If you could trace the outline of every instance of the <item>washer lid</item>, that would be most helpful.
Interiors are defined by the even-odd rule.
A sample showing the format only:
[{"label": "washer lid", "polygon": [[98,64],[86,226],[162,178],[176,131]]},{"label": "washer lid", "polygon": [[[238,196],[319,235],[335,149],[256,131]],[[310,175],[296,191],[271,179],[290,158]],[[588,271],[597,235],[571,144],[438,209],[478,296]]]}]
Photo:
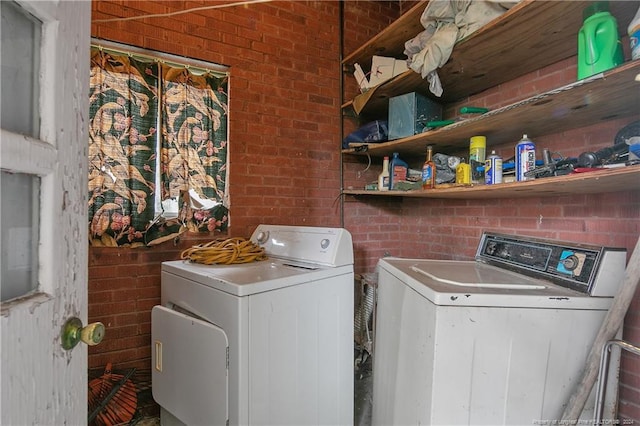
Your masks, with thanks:
[{"label": "washer lid", "polygon": [[194,263],[187,261],[178,261],[162,262],[162,273],[171,273],[213,288],[238,296],[243,296],[301,284],[341,275],[353,273],[353,265],[346,265],[338,267],[328,267],[320,265],[291,261],[283,259],[270,258],[266,260],[244,264],[222,265],[206,265]]},{"label": "washer lid", "polygon": [[439,305],[462,306],[523,307],[530,307],[564,309],[609,309],[612,298],[590,297],[582,293],[559,286],[547,281],[533,278],[493,266],[473,261],[460,261],[384,258],[379,261],[379,267],[386,271],[435,304]]}]

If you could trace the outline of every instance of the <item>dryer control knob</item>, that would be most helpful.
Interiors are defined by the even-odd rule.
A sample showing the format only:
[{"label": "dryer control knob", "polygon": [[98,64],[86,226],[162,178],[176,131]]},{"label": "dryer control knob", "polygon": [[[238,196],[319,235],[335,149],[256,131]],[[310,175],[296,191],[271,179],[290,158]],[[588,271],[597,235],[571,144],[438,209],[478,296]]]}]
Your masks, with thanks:
[{"label": "dryer control knob", "polygon": [[562,260],[563,267],[564,266],[567,270],[572,271],[579,265],[579,261],[577,257],[575,255],[571,255]]},{"label": "dryer control knob", "polygon": [[269,237],[269,232],[267,231],[262,231],[258,233],[257,237],[257,241],[259,244],[263,244],[267,242]]}]

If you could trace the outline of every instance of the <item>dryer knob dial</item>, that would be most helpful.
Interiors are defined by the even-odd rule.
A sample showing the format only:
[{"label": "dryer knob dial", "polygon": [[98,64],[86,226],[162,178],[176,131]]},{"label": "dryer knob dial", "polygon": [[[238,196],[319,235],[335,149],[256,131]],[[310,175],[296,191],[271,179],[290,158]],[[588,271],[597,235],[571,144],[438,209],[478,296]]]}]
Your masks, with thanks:
[{"label": "dryer knob dial", "polygon": [[572,271],[578,266],[579,262],[578,258],[574,255],[571,255],[562,260],[563,267],[564,266],[567,270]]},{"label": "dryer knob dial", "polygon": [[258,233],[257,237],[257,241],[259,244],[263,244],[267,242],[269,237],[269,232],[267,231],[262,231]]}]

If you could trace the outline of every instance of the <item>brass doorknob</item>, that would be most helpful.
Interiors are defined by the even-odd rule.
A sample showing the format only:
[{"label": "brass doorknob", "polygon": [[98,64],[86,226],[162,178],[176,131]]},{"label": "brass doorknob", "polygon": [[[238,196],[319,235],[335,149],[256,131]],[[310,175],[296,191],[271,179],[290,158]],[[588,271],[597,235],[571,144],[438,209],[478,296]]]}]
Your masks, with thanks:
[{"label": "brass doorknob", "polygon": [[81,341],[90,346],[98,345],[103,339],[105,332],[105,328],[103,324],[99,322],[91,323],[84,327],[82,325],[82,321],[76,317],[72,317],[66,321],[62,329],[61,336],[61,345],[66,350],[72,349]]}]

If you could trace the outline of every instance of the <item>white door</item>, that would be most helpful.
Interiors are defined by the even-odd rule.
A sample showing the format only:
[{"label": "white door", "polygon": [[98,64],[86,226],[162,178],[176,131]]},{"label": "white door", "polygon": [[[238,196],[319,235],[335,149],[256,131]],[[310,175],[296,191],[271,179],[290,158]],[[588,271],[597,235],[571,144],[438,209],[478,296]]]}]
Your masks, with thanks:
[{"label": "white door", "polygon": [[87,322],[87,170],[90,19],[90,2],[52,1],[2,1],[2,51],[1,72],[2,112],[0,148],[2,227],[2,282],[0,369],[1,389],[0,423],[4,425],[79,425],[87,423],[87,346],[82,344],[69,351],[61,347],[61,330],[67,318],[76,317]]}]

